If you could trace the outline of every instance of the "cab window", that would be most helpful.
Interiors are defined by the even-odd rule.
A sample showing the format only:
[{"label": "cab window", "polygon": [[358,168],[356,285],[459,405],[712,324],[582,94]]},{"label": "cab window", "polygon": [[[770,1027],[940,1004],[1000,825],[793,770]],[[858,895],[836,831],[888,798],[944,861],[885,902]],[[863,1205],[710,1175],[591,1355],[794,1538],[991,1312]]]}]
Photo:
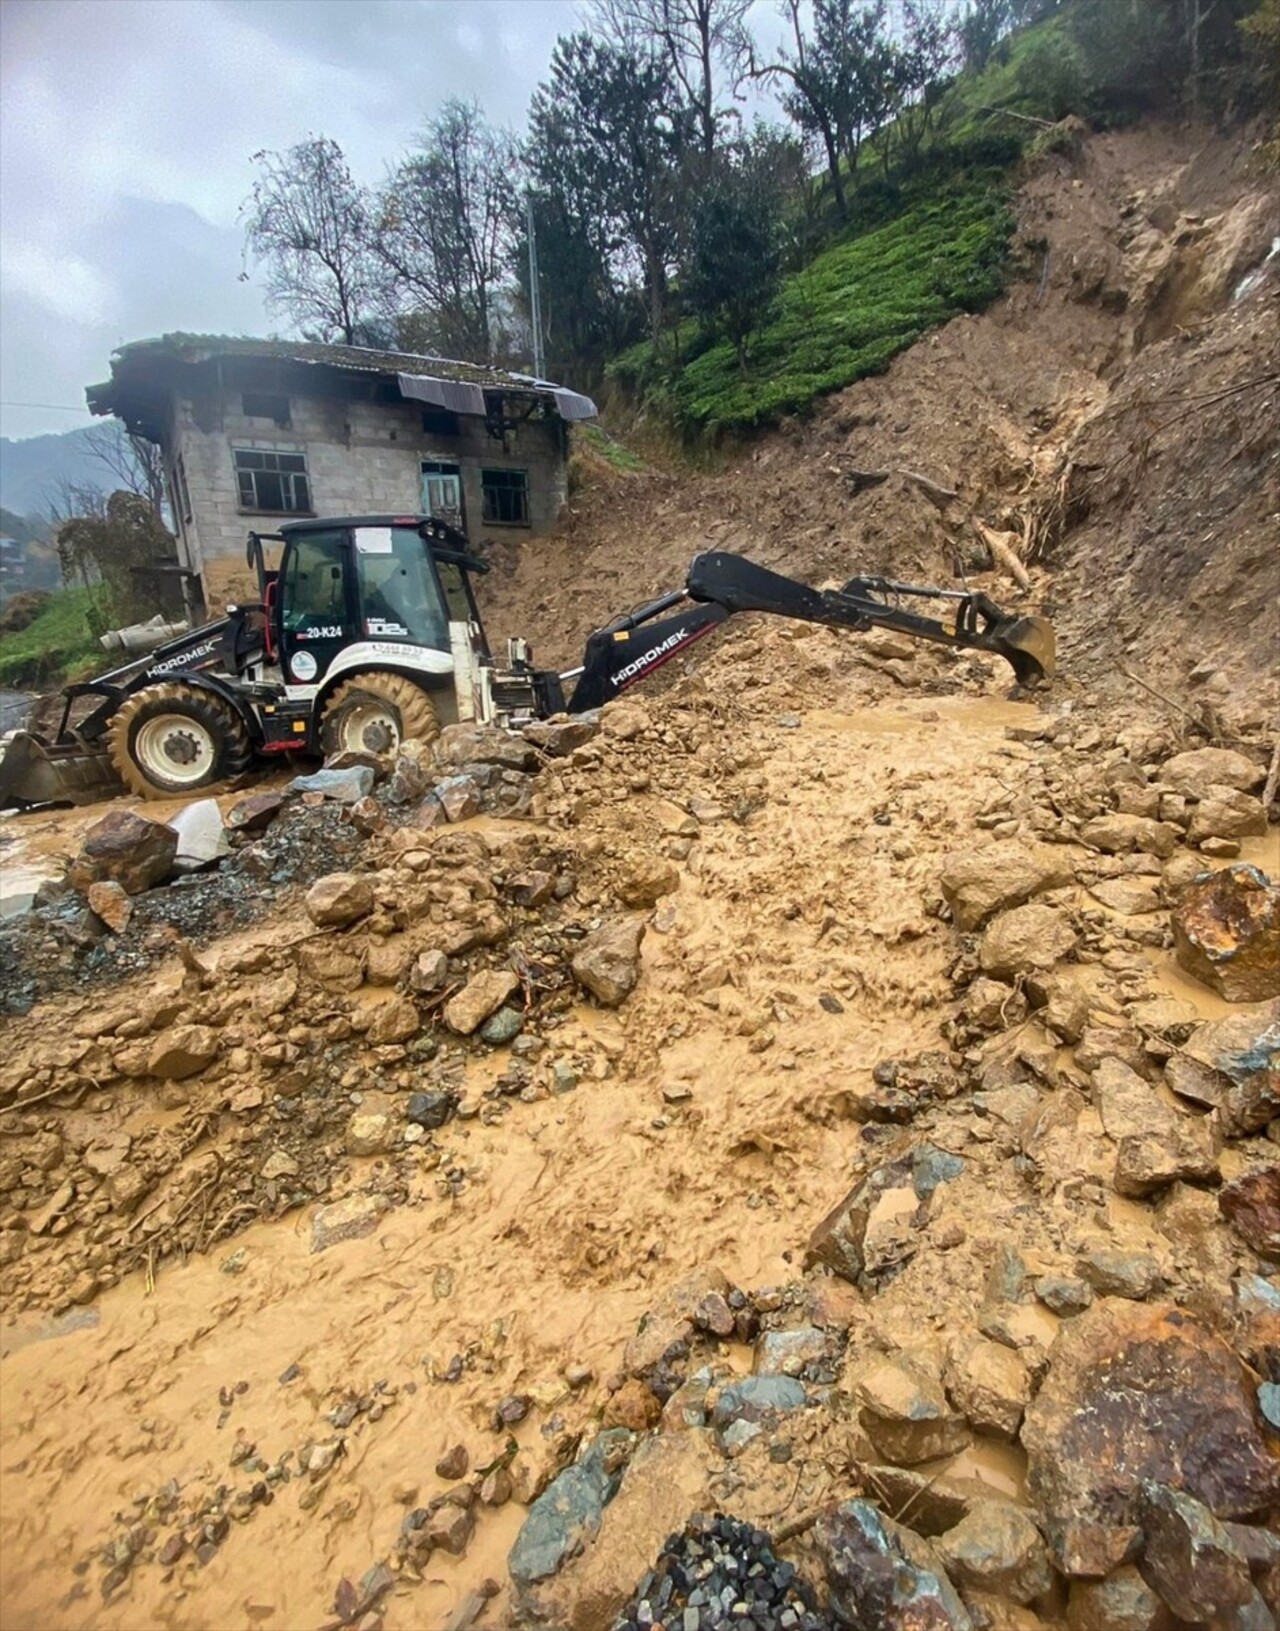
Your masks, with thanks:
[{"label": "cab window", "polygon": [[448,612],[429,558],[428,546],[414,527],[365,527],[355,529],[355,553],[364,637],[390,639],[449,651]]},{"label": "cab window", "polygon": [[336,531],[304,533],[295,540],[288,552],[282,589],[285,630],[296,633],[341,631],[346,619],[343,562],[344,533]]}]

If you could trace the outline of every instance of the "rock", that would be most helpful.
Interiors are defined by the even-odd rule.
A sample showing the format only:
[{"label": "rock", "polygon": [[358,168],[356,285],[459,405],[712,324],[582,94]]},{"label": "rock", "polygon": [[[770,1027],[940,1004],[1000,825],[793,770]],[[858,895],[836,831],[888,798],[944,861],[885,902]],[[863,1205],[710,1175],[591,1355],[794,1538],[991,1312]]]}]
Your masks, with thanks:
[{"label": "rock", "polygon": [[878,1453],[893,1465],[910,1466],[954,1453],[970,1438],[964,1419],[952,1411],[940,1384],[907,1358],[881,1358],[860,1366],[850,1379],[850,1390],[860,1402],[859,1420]]},{"label": "rock", "polygon": [[283,1178],[297,1176],[300,1170],[297,1161],[284,1150],[274,1150],[260,1168],[260,1175],[264,1180],[273,1181]]},{"label": "rock", "polygon": [[395,1136],[395,1125],[391,1116],[384,1113],[358,1112],[348,1120],[344,1141],[347,1153],[354,1156],[373,1156],[383,1153],[390,1148]]},{"label": "rock", "polygon": [[1205,1107],[1217,1110],[1225,1136],[1232,1137],[1259,1131],[1280,1114],[1280,999],[1248,1008],[1225,1019],[1198,1026],[1165,1065],[1166,1080],[1175,1093]]},{"label": "rock", "polygon": [[1138,1530],[1127,1510],[1144,1479],[1183,1489],[1220,1517],[1238,1517],[1269,1508],[1280,1496],[1280,1466],[1264,1442],[1246,1369],[1223,1341],[1182,1310],[1166,1304],[1142,1304],[1106,1298],[1060,1328],[1051,1349],[1048,1374],[1026,1412],[1020,1438],[1028,1454],[1027,1492],[1045,1518],[1050,1546],[1059,1569],[1069,1576],[1104,1576],[1129,1558],[1138,1543]]},{"label": "rock", "polygon": [[1170,1616],[1158,1596],[1146,1583],[1135,1566],[1125,1564],[1100,1581],[1074,1580],[1071,1585],[1067,1613],[1068,1631],[1172,1631]]},{"label": "rock", "polygon": [[354,805],[371,793],[376,782],[376,771],[368,764],[358,764],[343,768],[324,768],[311,774],[294,778],[288,785],[288,791],[295,793],[317,793],[329,801],[344,805]]},{"label": "rock", "polygon": [[1003,912],[992,920],[984,932],[979,947],[979,963],[987,975],[1012,981],[1038,970],[1046,970],[1073,953],[1077,943],[1076,933],[1062,914],[1043,904],[1033,903]]},{"label": "rock", "polygon": [[664,1402],[684,1380],[691,1344],[696,1334],[698,1315],[712,1296],[726,1297],[731,1289],[725,1276],[717,1270],[708,1269],[677,1283],[644,1316],[623,1351],[623,1368],[626,1374],[640,1378]]},{"label": "rock", "polygon": [[386,797],[394,805],[408,804],[421,799],[426,792],[432,779],[429,766],[429,751],[424,744],[413,741],[401,745],[386,785]]},{"label": "rock", "polygon": [[917,1252],[929,1212],[928,1202],[939,1185],[958,1177],[965,1167],[962,1160],[923,1142],[895,1160],[874,1169],[853,1188],[812,1231],[806,1253],[806,1266],[820,1261],[850,1283],[867,1288],[890,1278]]},{"label": "rock", "polygon": [[1164,1282],[1157,1262],[1150,1254],[1109,1249],[1093,1249],[1081,1258],[1081,1273],[1090,1286],[1100,1295],[1121,1297],[1139,1301],[1158,1293],[1163,1287]]},{"label": "rock", "polygon": [[506,881],[506,891],[516,905],[528,908],[541,906],[551,899],[555,888],[555,876],[550,872],[538,870],[527,870],[515,874]]},{"label": "rock", "polygon": [[532,745],[521,737],[495,726],[463,723],[444,727],[435,744],[435,757],[440,764],[453,766],[488,765],[519,771],[534,770],[538,765],[537,753]]},{"label": "rock", "polygon": [[277,817],[288,801],[283,793],[265,792],[251,795],[231,807],[225,818],[225,825],[229,831],[247,836],[257,836],[266,830]]},{"label": "rock", "polygon": [[73,860],[68,872],[68,882],[81,893],[86,893],[90,885],[97,882],[116,882],[130,895],[137,895],[163,881],[171,873],[179,839],[171,827],[149,820],[131,811],[122,809],[111,811],[87,830],[79,853]]},{"label": "rock", "polygon": [[1064,1318],[1073,1316],[1081,1312],[1093,1302],[1093,1291],[1085,1281],[1070,1276],[1044,1276],[1036,1279],[1034,1283],[1035,1294],[1053,1313]]},{"label": "rock", "polygon": [[657,1424],[662,1414],[662,1404],[648,1387],[635,1377],[629,1379],[606,1401],[601,1424],[606,1428],[624,1428],[636,1433],[644,1433]]},{"label": "rock", "polygon": [[472,819],[482,813],[483,807],[482,793],[478,784],[471,776],[457,776],[447,778],[437,783],[433,790],[433,796],[450,824]]},{"label": "rock", "polygon": [[929,1544],[881,1513],[872,1502],[852,1499],[823,1514],[814,1529],[813,1537],[829,1588],[832,1606],[842,1627],[875,1627],[877,1631],[972,1631],[972,1621],[946,1573],[945,1568]]},{"label": "rock", "polygon": [[1201,799],[1211,787],[1223,787],[1248,792],[1261,786],[1264,780],[1264,770],[1237,751],[1215,748],[1204,748],[1179,754],[1165,763],[1160,772],[1161,783],[1185,797]]},{"label": "rock", "polygon": [[343,927],[369,914],[374,908],[373,888],[368,878],[353,873],[335,873],[322,877],[311,886],[305,898],[305,908],[312,921],[320,927]]},{"label": "rock", "polygon": [[364,957],[362,953],[354,952],[330,941],[324,941],[319,943],[305,944],[298,949],[299,968],[328,991],[353,991],[361,985],[364,975]]},{"label": "rock", "polygon": [[410,1094],[406,1113],[407,1119],[413,1124],[428,1130],[436,1129],[444,1125],[454,1113],[458,1102],[455,1095],[446,1091],[427,1091]]},{"label": "rock", "polygon": [[499,1507],[508,1503],[512,1498],[513,1488],[511,1477],[504,1468],[500,1467],[486,1475],[480,1485],[479,1498],[483,1505],[491,1507]]},{"label": "rock", "polygon": [[1121,877],[1095,883],[1090,886],[1090,894],[1108,909],[1123,915],[1133,916],[1157,911],[1162,903],[1154,880],[1140,877]]},{"label": "rock", "polygon": [[481,1040],[491,1046],[503,1046],[509,1044],[520,1034],[524,1023],[524,1016],[521,1010],[508,1006],[504,1006],[491,1015],[480,1028],[478,1034]]},{"label": "rock", "polygon": [[994,1499],[978,1502],[960,1522],[935,1543],[950,1576],[962,1588],[978,1588],[1026,1604],[1048,1593],[1054,1577],[1044,1541],[1026,1510],[1010,1501]]},{"label": "rock", "polygon": [[1159,1097],[1155,1088],[1119,1059],[1108,1057],[1101,1061],[1092,1074],[1092,1096],[1107,1136],[1117,1142],[1127,1136],[1139,1135],[1153,1128],[1165,1131],[1181,1118]]},{"label": "rock", "polygon": [[371,943],[366,954],[365,977],[370,984],[388,986],[397,984],[407,971],[412,957],[412,949],[405,936],[397,934]]},{"label": "rock", "polygon": [[1034,846],[1011,842],[997,842],[984,848],[947,855],[940,876],[941,890],[958,929],[969,933],[983,926],[993,915],[1024,904],[1037,894],[1072,883],[1072,871],[1061,852],[1049,846]]},{"label": "rock", "polygon": [[1247,837],[1265,835],[1267,828],[1266,814],[1260,799],[1225,786],[1210,786],[1201,802],[1195,807],[1187,835],[1189,843],[1200,843],[1211,838],[1235,840]]},{"label": "rock", "polygon": [[113,881],[99,881],[89,885],[86,896],[88,906],[110,931],[116,934],[124,933],[132,914],[132,904],[129,896],[120,883]]},{"label": "rock", "polygon": [[1205,1505],[1189,1495],[1151,1481],[1142,1482],[1136,1512],[1145,1539],[1139,1570],[1181,1620],[1214,1620],[1227,1609],[1248,1603],[1253,1591],[1248,1562],[1229,1535]]},{"label": "rock", "polygon": [[435,1463],[435,1475],[448,1483],[456,1483],[466,1475],[470,1466],[469,1452],[463,1443],[455,1443],[442,1453]]},{"label": "rock", "polygon": [[410,1040],[417,1035],[421,1027],[421,1019],[415,1003],[407,997],[399,997],[383,1003],[377,1008],[367,1034],[367,1039],[371,1045],[383,1045],[403,1043]]},{"label": "rock", "polygon": [[[113,1211],[126,1216],[134,1214],[142,1200],[154,1189],[154,1181],[144,1172],[133,1166],[125,1166],[113,1173],[107,1180],[107,1190]],[[59,1210],[65,1210],[65,1201]],[[32,1232],[39,1232],[33,1225]]]},{"label": "rock", "polygon": [[1079,835],[1082,842],[1108,854],[1124,854],[1137,851],[1165,859],[1171,856],[1181,835],[1179,829],[1171,823],[1116,812],[1097,817],[1083,824]]},{"label": "rock", "polygon": [[723,1432],[737,1422],[759,1423],[775,1415],[785,1414],[803,1407],[808,1400],[803,1386],[793,1378],[781,1375],[749,1375],[722,1388],[717,1395],[711,1414],[712,1424]]},{"label": "rock", "polygon": [[1118,1194],[1132,1198],[1144,1198],[1180,1180],[1203,1182],[1217,1180],[1220,1170],[1211,1128],[1206,1121],[1183,1117],[1177,1126],[1167,1130],[1123,1137],[1118,1146],[1113,1183]]},{"label": "rock", "polygon": [[618,1007],[637,985],[640,969],[640,947],[645,931],[644,920],[637,918],[619,918],[605,924],[585,939],[572,959],[572,971],[576,982],[607,1007]]},{"label": "rock", "polygon": [[470,1035],[512,996],[521,988],[519,978],[510,969],[482,970],[471,978],[459,993],[449,1000],[444,1009],[445,1023],[459,1035]]},{"label": "rock", "polygon": [[600,726],[604,736],[628,743],[652,727],[648,710],[641,704],[629,701],[616,700],[605,706],[600,714]]},{"label": "rock", "polygon": [[1255,867],[1243,864],[1227,867],[1188,887],[1172,916],[1175,957],[1180,967],[1230,1002],[1260,1002],[1280,996],[1280,889]]},{"label": "rock", "polygon": [[409,982],[414,991],[425,993],[436,991],[444,985],[448,975],[448,957],[440,950],[429,950],[420,953],[410,973]]},{"label": "rock", "polygon": [[177,1025],[166,1030],[157,1037],[148,1060],[147,1073],[165,1080],[182,1080],[199,1073],[217,1057],[219,1046],[218,1033],[207,1027],[198,1025]]},{"label": "rock", "polygon": [[312,1253],[322,1252],[343,1241],[366,1236],[373,1231],[387,1206],[384,1196],[356,1194],[317,1209],[312,1220]]},{"label": "rock", "polygon": [[[829,1357],[830,1343],[826,1332],[814,1326],[803,1326],[786,1330],[765,1332],[758,1338],[755,1349],[754,1368],[757,1374],[778,1374],[798,1377],[809,1365],[821,1363]],[[733,1328],[730,1312],[730,1330],[720,1334],[729,1335]]]},{"label": "rock", "polygon": [[1217,1194],[1219,1209],[1238,1236],[1254,1251],[1263,1257],[1280,1258],[1280,1164],[1272,1164],[1247,1173],[1222,1187]]},{"label": "rock", "polygon": [[574,717],[560,717],[531,723],[523,727],[522,733],[526,740],[553,758],[566,757],[578,748],[584,746],[599,733],[599,714],[587,714]]},{"label": "rock", "polygon": [[1062,964],[1046,972],[1033,972],[1026,983],[1031,998],[1040,1006],[1038,1019],[1069,1044],[1079,1042],[1088,1028],[1093,1009],[1099,1004],[1101,983],[1097,968],[1084,965]]},{"label": "rock", "polygon": [[621,1479],[617,1459],[629,1447],[631,1436],[623,1429],[600,1432],[579,1461],[561,1473],[533,1504],[508,1557],[508,1571],[517,1585],[527,1586],[552,1576],[570,1556],[575,1555],[598,1534],[605,1507],[615,1494]]},{"label": "rock", "polygon": [[193,872],[214,865],[230,853],[230,846],[216,799],[206,798],[188,805],[167,823],[179,835],[173,868],[179,872]]},{"label": "rock", "polygon": [[946,1375],[946,1387],[952,1403],[975,1431],[1011,1441],[1016,1438],[1025,1409],[1031,1398],[1031,1376],[1018,1353],[1002,1344],[975,1336],[957,1342],[951,1349]]},{"label": "rock", "polygon": [[438,1550],[452,1556],[463,1556],[475,1529],[475,1517],[472,1510],[446,1502],[430,1514],[424,1527],[425,1540],[432,1550]]},{"label": "rock", "polygon": [[676,890],[679,883],[679,874],[672,862],[641,852],[631,852],[627,855],[618,885],[619,897],[624,905],[635,908],[653,907],[660,898]]}]

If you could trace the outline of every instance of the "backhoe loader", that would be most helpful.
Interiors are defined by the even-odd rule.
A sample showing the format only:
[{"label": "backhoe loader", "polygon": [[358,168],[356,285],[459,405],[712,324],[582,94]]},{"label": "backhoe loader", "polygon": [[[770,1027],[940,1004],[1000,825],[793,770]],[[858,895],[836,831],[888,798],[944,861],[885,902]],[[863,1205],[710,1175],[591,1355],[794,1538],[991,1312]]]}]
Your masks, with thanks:
[{"label": "backhoe loader", "polygon": [[[288,522],[275,534],[250,533],[246,557],[256,573],[261,597],[63,693],[61,722],[51,738],[21,731],[5,739],[0,764],[0,803],[89,802],[123,786],[144,797],[177,797],[244,774],[256,760],[291,751],[329,755],[346,750],[391,754],[406,739],[432,740],[445,724],[466,721],[516,726],[535,719],[596,709],[652,674],[737,613],[762,612],[860,632],[880,626],[934,643],[995,653],[1008,661],[1020,683],[1031,683],[1053,673],[1054,635],[1042,617],[1008,615],[983,594],[930,588],[873,577],[853,577],[839,590],[814,589],[727,552],[708,552],[694,558],[683,586],[622,615],[590,634],[581,666],[562,673],[534,667],[527,643],[511,639],[501,662],[490,652],[471,579],[488,570],[459,531],[435,517],[378,515]],[[947,615],[934,619],[908,607],[919,601],[941,602]],[[283,546],[278,571],[265,567],[266,543]]]}]

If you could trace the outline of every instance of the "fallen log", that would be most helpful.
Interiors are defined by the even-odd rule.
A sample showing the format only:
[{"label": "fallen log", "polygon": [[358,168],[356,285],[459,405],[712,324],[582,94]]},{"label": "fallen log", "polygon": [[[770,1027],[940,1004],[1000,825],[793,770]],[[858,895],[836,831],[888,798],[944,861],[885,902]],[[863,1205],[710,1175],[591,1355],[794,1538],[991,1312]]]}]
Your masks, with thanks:
[{"label": "fallen log", "polygon": [[1030,579],[1025,567],[1013,548],[1006,540],[1018,536],[1013,533],[1000,534],[987,526],[975,516],[972,520],[973,529],[980,541],[985,544],[997,565],[1003,568],[1023,590],[1030,590]]}]

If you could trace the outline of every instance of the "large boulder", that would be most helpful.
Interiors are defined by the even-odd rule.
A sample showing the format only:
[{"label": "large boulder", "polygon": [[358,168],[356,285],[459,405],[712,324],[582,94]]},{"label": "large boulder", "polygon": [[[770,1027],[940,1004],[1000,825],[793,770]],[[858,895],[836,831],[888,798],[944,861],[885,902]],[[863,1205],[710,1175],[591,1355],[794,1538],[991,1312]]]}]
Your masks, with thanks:
[{"label": "large boulder", "polygon": [[1180,967],[1230,1002],[1261,1002],[1280,996],[1280,888],[1255,866],[1240,864],[1230,866],[1192,884],[1184,893],[1172,916],[1175,956]]},{"label": "large boulder", "polygon": [[1188,841],[1198,843],[1209,838],[1235,839],[1265,835],[1267,828],[1266,813],[1260,799],[1228,787],[1213,786],[1194,810],[1188,832]]},{"label": "large boulder", "polygon": [[1072,883],[1072,871],[1062,852],[1046,845],[1029,845],[1016,842],[997,842],[980,849],[954,853],[945,858],[940,878],[942,892],[957,928],[966,933],[978,929],[996,913],[1024,904],[1037,894]]},{"label": "large boulder", "polygon": [[1248,1562],[1228,1532],[1205,1505],[1185,1493],[1148,1481],[1141,1486],[1136,1508],[1143,1534],[1142,1574],[1180,1619],[1215,1621],[1216,1616],[1247,1603],[1254,1594]]},{"label": "large boulder", "polygon": [[823,1514],[812,1534],[826,1577],[838,1627],[876,1627],[878,1631],[972,1631],[972,1620],[954,1588],[939,1557],[929,1543],[883,1514],[872,1502],[852,1499]]},{"label": "large boulder", "polygon": [[1265,772],[1250,759],[1231,749],[1203,748],[1179,754],[1165,763],[1160,772],[1160,782],[1175,792],[1192,799],[1201,799],[1214,787],[1221,786],[1247,792],[1262,786]]},{"label": "large boulder", "polygon": [[1026,1413],[1020,1438],[1028,1454],[1028,1492],[1047,1522],[1047,1536],[1059,1570],[1069,1576],[1102,1577],[1128,1559],[1138,1544],[1137,1493],[1145,1480],[1184,1490],[1218,1517],[1241,1517],[1271,1508],[1280,1497],[1280,1460],[1265,1436],[1249,1372],[1223,1340],[1175,1306],[1103,1299],[1061,1327],[1051,1348],[1048,1374]]},{"label": "large boulder", "polygon": [[79,853],[71,863],[67,879],[80,893],[86,893],[93,883],[115,881],[130,895],[139,894],[161,882],[171,874],[178,845],[178,835],[171,827],[147,819],[130,810],[112,810],[87,830]]},{"label": "large boulder", "polygon": [[1012,981],[1038,971],[1045,971],[1074,952],[1078,938],[1067,917],[1046,905],[1033,902],[1001,913],[989,923],[979,945],[979,961],[983,972],[994,978]]},{"label": "large boulder", "polygon": [[553,1576],[568,1559],[589,1545],[600,1529],[604,1508],[616,1493],[621,1479],[621,1468],[632,1437],[625,1429],[611,1429],[599,1434],[577,1463],[565,1469],[534,1502],[508,1556],[508,1571],[517,1585],[526,1587]]},{"label": "large boulder", "polygon": [[637,918],[621,918],[605,924],[585,939],[572,959],[572,972],[579,985],[607,1007],[617,1007],[628,997],[638,981],[640,968],[640,947],[645,931],[644,920]]},{"label": "large boulder", "polygon": [[442,765],[461,767],[469,765],[493,765],[506,769],[525,771],[537,768],[538,757],[534,747],[522,737],[495,726],[467,723],[445,726],[435,744],[435,756]]}]

